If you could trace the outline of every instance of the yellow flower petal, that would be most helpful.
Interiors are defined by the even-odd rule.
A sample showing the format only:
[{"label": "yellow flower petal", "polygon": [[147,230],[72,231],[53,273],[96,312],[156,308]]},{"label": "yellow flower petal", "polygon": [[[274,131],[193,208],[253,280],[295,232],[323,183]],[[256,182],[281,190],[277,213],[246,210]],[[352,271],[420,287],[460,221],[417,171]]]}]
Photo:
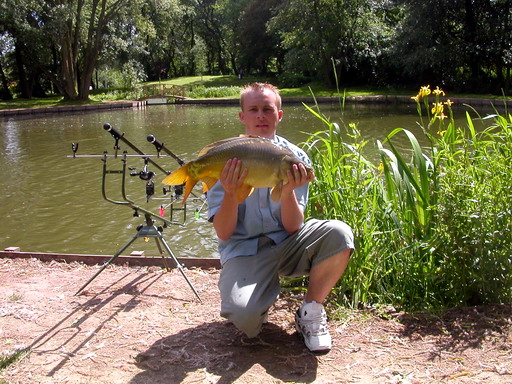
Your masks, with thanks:
[{"label": "yellow flower petal", "polygon": [[434,90],[433,91],[434,94],[438,96],[440,95],[444,96],[446,95],[444,91],[443,90],[438,87],[440,86],[436,86],[436,89]]},{"label": "yellow flower petal", "polygon": [[419,95],[421,95],[423,97],[427,96],[431,93],[430,86],[431,85],[426,85],[428,86],[422,86],[420,89]]}]

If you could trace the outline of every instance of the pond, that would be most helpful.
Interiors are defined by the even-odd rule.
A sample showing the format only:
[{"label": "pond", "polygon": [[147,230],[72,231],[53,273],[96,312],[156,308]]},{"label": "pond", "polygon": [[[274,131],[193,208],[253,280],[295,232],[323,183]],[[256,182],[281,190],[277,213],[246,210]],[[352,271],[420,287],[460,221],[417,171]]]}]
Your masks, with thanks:
[{"label": "pond", "polygon": [[[114,140],[103,128],[103,123],[109,123],[146,154],[156,154],[156,150],[145,138],[151,133],[170,150],[185,161],[193,159],[204,145],[220,139],[238,135],[242,127],[238,119],[238,106],[224,106],[176,105],[172,104],[129,110],[116,110],[94,113],[80,113],[65,115],[44,115],[29,118],[15,117],[0,119],[0,132],[2,171],[0,186],[3,195],[0,209],[1,231],[0,250],[15,245],[27,252],[83,253],[88,254],[113,254],[135,235],[137,226],[143,223],[143,217],[134,217],[131,209],[104,201],[101,194],[102,158],[71,158],[71,143],[79,143],[78,155],[102,154],[105,150],[113,154]],[[348,105],[342,116],[338,105],[321,105],[321,112],[333,121],[357,124],[364,137],[371,140],[368,148],[375,148],[375,139],[382,139],[393,129],[399,127],[407,128],[419,133],[415,106]],[[173,225],[163,231],[164,237],[178,257],[217,257],[217,243],[212,226],[206,220],[206,206],[199,200],[187,204],[187,219],[183,225]],[[300,104],[285,106],[285,114],[278,133],[297,143],[307,140],[307,133],[324,129],[323,124]],[[164,196],[160,183],[164,175],[150,165],[150,170],[155,172],[155,197],[146,202],[145,182],[137,177],[127,177],[127,195],[144,208],[156,213],[162,205],[168,204],[168,196]],[[136,250],[145,251],[147,255],[158,255],[154,242],[146,243],[140,238],[126,253]],[[117,198],[120,194],[120,180],[108,175],[108,193]],[[167,170],[174,170],[178,165],[170,156],[154,160]],[[140,171],[144,166],[142,158],[128,158],[128,166]],[[121,159],[108,158],[108,168],[121,169]],[[121,149],[135,153],[123,143],[119,142]],[[196,195],[201,196],[200,189],[196,189]]]}]

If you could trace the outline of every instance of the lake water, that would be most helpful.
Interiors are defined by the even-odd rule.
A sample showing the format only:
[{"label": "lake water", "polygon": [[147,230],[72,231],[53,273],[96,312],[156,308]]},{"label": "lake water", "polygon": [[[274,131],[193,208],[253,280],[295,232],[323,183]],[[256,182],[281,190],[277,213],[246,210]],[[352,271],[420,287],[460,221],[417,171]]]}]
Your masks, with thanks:
[{"label": "lake water", "polygon": [[[35,117],[13,117],[0,119],[0,144],[2,168],[0,183],[2,202],[0,206],[1,227],[0,249],[17,245],[22,251],[97,254],[113,254],[135,235],[137,226],[143,223],[143,217],[133,217],[131,209],[104,201],[101,192],[102,158],[71,158],[71,143],[79,143],[78,155],[102,154],[105,150],[113,154],[114,140],[103,128],[103,123],[109,123],[146,154],[156,154],[155,148],[145,139],[151,133],[174,153],[185,161],[193,159],[204,145],[217,140],[238,135],[242,128],[238,118],[238,106],[161,105],[140,109],[61,115],[43,115]],[[338,105],[321,105],[321,111],[333,121],[357,124],[364,137],[371,140],[369,147],[375,147],[375,139],[383,139],[393,128],[402,127],[418,132],[415,108],[402,106],[348,105],[342,116]],[[218,257],[216,240],[212,226],[206,220],[206,208],[200,199],[187,205],[187,219],[183,225],[173,225],[163,231],[164,237],[178,257]],[[285,114],[277,133],[296,143],[306,140],[307,133],[324,129],[322,123],[301,105],[285,105]],[[144,208],[157,213],[161,205],[167,204],[169,200],[152,199],[146,203],[145,182],[136,177],[127,177],[127,195]],[[138,239],[125,253],[136,250],[145,251],[147,255],[158,255],[153,241],[146,244],[142,239]],[[120,196],[120,179],[108,174],[108,192],[114,199]],[[161,185],[163,174],[150,165],[149,170],[155,172],[156,198],[164,198]],[[174,170],[178,164],[170,157],[155,159],[165,170]],[[140,171],[144,164],[140,158],[128,158],[128,165]],[[108,158],[108,169],[121,169],[121,159]],[[132,155],[132,150],[120,141],[121,151],[125,149]],[[199,209],[199,218],[194,217],[195,209]],[[200,189],[196,189],[197,195],[201,195]]]}]

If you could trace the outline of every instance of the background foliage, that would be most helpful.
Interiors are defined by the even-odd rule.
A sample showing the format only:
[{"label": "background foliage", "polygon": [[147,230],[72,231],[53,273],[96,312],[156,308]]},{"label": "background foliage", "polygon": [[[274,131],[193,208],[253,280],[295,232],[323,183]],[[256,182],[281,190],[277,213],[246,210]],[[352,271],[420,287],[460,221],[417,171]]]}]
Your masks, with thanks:
[{"label": "background foliage", "polygon": [[87,99],[91,89],[123,87],[142,81],[151,81],[182,76],[205,75],[252,75],[270,77],[282,87],[296,87],[316,80],[332,86],[336,77],[342,86],[364,86],[405,88],[422,84],[439,84],[458,92],[510,94],[512,58],[512,0],[455,0],[448,2],[433,0],[92,0],[1,0],[0,5],[0,98],[7,99],[15,95],[27,98],[53,93],[60,93],[68,100]]}]

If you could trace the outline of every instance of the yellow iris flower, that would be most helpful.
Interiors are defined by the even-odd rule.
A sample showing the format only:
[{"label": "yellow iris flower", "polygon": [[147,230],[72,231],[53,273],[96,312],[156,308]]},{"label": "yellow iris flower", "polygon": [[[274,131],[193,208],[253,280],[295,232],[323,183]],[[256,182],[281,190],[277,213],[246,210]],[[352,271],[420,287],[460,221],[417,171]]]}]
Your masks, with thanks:
[{"label": "yellow iris flower", "polygon": [[437,86],[435,90],[432,91],[435,95],[440,96],[438,95],[444,96],[446,95],[444,91]]},{"label": "yellow iris flower", "polygon": [[424,97],[430,95],[431,91],[430,89],[430,85],[426,85],[428,86],[422,86],[420,89],[419,95],[422,97]]},{"label": "yellow iris flower", "polygon": [[444,106],[443,103],[433,103],[433,107],[431,111],[432,111],[433,114],[443,114],[444,110]]}]

